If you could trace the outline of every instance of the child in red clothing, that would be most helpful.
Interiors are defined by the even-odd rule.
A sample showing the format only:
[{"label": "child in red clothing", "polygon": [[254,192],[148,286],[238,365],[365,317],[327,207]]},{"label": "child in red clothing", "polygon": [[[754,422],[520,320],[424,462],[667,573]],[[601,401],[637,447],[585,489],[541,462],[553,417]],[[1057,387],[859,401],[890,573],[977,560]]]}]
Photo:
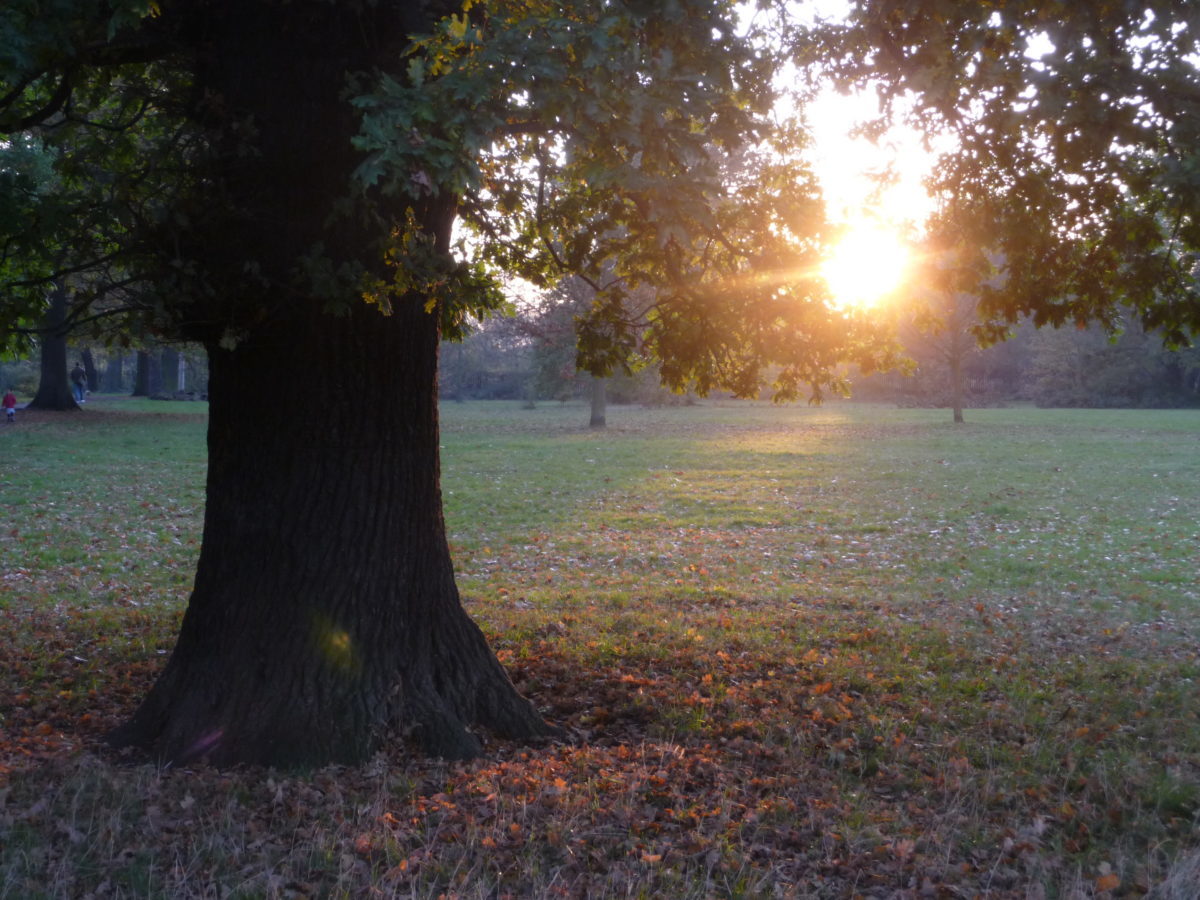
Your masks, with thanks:
[{"label": "child in red clothing", "polygon": [[15,423],[15,409],[17,401],[11,387],[4,396],[1,404],[5,412],[6,422],[10,424]]}]

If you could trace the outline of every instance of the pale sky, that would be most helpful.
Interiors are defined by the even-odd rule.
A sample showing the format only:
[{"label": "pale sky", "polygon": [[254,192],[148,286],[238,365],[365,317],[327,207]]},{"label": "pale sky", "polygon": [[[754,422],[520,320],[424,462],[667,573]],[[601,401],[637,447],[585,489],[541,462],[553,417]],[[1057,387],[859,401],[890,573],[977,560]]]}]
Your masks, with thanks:
[{"label": "pale sky", "polygon": [[[872,92],[843,96],[830,89],[807,107],[806,116],[814,131],[813,163],[824,189],[831,220],[852,225],[864,218],[903,229],[907,226],[919,226],[932,210],[932,203],[921,182],[932,166],[933,157],[923,149],[921,137],[914,131],[895,128],[876,143],[865,137],[851,138],[850,133],[856,125],[877,115],[877,103]],[[881,188],[871,175],[886,172],[889,166],[893,166],[898,180]]]},{"label": "pale sky", "polygon": [[[864,138],[850,138],[849,133],[857,125],[878,115],[878,104],[872,90],[845,97],[829,87],[804,109],[804,116],[813,129],[816,145],[811,156],[825,192],[830,218],[838,222],[853,225],[865,217],[903,229],[907,225],[918,226],[931,211],[932,205],[921,183],[932,162],[917,133],[903,129],[893,129],[877,143]],[[806,21],[843,19],[848,11],[848,0],[797,0],[790,5],[790,16]],[[889,165],[894,165],[899,178],[876,198],[871,196],[879,187],[870,174],[886,171]],[[748,22],[754,15],[754,7],[747,2],[743,7],[743,15]],[[785,117],[791,114],[784,103],[779,113]],[[795,77],[783,72],[781,78]]]},{"label": "pale sky", "polygon": [[[828,88],[804,108],[804,116],[813,133],[814,144],[808,154],[823,191],[829,220],[846,231],[830,251],[821,270],[839,307],[874,308],[905,284],[912,261],[911,241],[915,239],[934,206],[922,183],[933,163],[933,155],[926,151],[919,133],[896,127],[875,141],[862,137],[851,137],[855,127],[878,116],[878,104],[873,91],[847,96]],[[893,176],[883,184],[875,177],[890,171]]]}]

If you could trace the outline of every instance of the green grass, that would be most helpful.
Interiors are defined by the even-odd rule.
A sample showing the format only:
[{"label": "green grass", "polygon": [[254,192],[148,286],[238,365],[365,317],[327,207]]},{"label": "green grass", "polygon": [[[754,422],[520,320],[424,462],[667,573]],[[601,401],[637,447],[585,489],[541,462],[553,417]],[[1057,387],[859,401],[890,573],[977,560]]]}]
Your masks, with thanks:
[{"label": "green grass", "polygon": [[683,896],[1126,896],[1193,897],[1200,869],[1200,658],[1200,412],[970,410],[966,427],[951,426],[947,412],[839,404],[818,409],[718,403],[658,410],[613,408],[606,432],[589,432],[581,406],[449,403],[443,407],[443,493],[463,598],[521,688],[573,737],[563,745],[529,749],[493,743],[487,759],[461,766],[411,758],[399,743],[364,770],[331,769],[303,777],[257,772],[163,771],[121,767],[93,752],[99,734],[130,712],[172,644],[198,548],[204,481],[204,406],[99,397],[76,416],[28,416],[0,434],[0,482],[7,515],[0,533],[0,773],[0,897],[71,896],[106,890],[113,896]]},{"label": "green grass", "polygon": [[[203,507],[206,449],[204,441],[207,403],[163,403],[143,399],[98,397],[76,414],[18,413],[18,424],[0,433],[4,440],[0,475],[8,525],[1,537],[6,566],[18,570],[16,582],[33,581],[32,589],[16,594],[58,604],[69,599],[78,607],[105,606],[127,594],[153,602],[185,599],[196,555]],[[0,607],[12,601],[12,592],[0,592]],[[148,580],[144,570],[156,569]]]}]

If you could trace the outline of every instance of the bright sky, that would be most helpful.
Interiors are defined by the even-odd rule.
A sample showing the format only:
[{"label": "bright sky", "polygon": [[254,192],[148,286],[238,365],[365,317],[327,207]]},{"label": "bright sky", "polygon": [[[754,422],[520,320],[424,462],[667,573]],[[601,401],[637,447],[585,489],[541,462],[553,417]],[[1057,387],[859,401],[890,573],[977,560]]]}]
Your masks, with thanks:
[{"label": "bright sky", "polygon": [[[876,143],[865,137],[851,138],[850,133],[856,125],[877,115],[877,103],[871,93],[845,96],[829,90],[806,108],[806,115],[815,133],[814,162],[825,192],[830,216],[834,221],[855,223],[865,217],[900,226],[920,224],[932,210],[932,203],[921,183],[932,162],[930,155],[923,149],[920,136],[914,132],[894,130]],[[890,165],[895,181],[882,187],[872,176],[886,173]]]},{"label": "bright sky", "polygon": [[[845,235],[828,258],[823,271],[838,306],[872,307],[901,286],[912,254],[906,240],[932,212],[933,204],[921,182],[932,166],[933,156],[924,149],[920,134],[896,128],[877,141],[850,135],[855,126],[878,115],[874,93],[843,96],[830,89],[806,107],[805,115],[814,132],[813,164],[824,191],[830,220],[845,227]],[[882,183],[877,176],[889,175]]]},{"label": "bright sky", "polygon": [[[901,284],[910,254],[905,238],[918,230],[934,207],[921,182],[932,165],[933,156],[924,149],[921,136],[910,130],[894,129],[877,141],[849,135],[855,127],[878,116],[878,102],[872,90],[845,97],[830,88],[806,106],[803,113],[816,139],[811,157],[825,195],[829,219],[845,228],[844,238],[833,250],[823,270],[838,305],[873,306]],[[807,19],[840,19],[847,13],[847,0],[807,0],[793,4],[792,15]],[[891,176],[883,184],[876,176],[885,174]]]}]

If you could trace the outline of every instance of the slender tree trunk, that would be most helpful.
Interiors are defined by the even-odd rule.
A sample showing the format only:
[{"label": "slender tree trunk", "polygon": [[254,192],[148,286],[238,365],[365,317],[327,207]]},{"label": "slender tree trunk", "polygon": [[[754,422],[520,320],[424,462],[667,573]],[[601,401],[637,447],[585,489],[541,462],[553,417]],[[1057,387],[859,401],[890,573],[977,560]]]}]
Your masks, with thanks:
[{"label": "slender tree trunk", "polygon": [[606,425],[606,411],[607,405],[606,380],[592,375],[590,387],[590,416],[589,427],[593,429],[604,429]]},{"label": "slender tree trunk", "polygon": [[177,350],[172,347],[164,347],[161,352],[160,363],[160,369],[162,384],[162,391],[174,395],[179,389],[178,383],[179,363],[180,356]]},{"label": "slender tree trunk", "polygon": [[162,393],[164,389],[162,365],[159,355],[152,353],[147,353],[147,371],[148,395],[152,397]]},{"label": "slender tree trunk", "polygon": [[79,410],[69,383],[67,364],[67,336],[63,325],[67,316],[69,303],[66,288],[57,285],[51,294],[40,343],[40,377],[37,392],[26,408],[61,411]]},{"label": "slender tree trunk", "polygon": [[972,317],[966,314],[965,304],[969,304],[973,314],[974,303],[960,294],[948,294],[949,310],[947,329],[947,354],[950,374],[951,401],[953,412],[953,421],[956,425],[965,423],[963,412],[965,402],[964,363],[974,344],[973,339],[968,329]]},{"label": "slender tree trunk", "polygon": [[953,418],[955,425],[964,423],[963,407],[964,403],[963,397],[964,395],[962,365],[961,355],[956,351],[951,353],[950,366]]},{"label": "slender tree trunk", "polygon": [[86,348],[81,351],[80,358],[83,364],[86,376],[86,390],[94,392],[100,389],[100,379],[98,371],[96,367],[93,354],[90,348]]},{"label": "slender tree trunk", "polygon": [[149,367],[149,352],[139,349],[136,354],[132,396],[149,396],[150,392],[149,387],[150,372]]},{"label": "slender tree trunk", "polygon": [[535,374],[531,373],[524,377],[522,388],[522,392],[526,396],[521,406],[525,409],[535,409],[537,405],[537,380]]}]

